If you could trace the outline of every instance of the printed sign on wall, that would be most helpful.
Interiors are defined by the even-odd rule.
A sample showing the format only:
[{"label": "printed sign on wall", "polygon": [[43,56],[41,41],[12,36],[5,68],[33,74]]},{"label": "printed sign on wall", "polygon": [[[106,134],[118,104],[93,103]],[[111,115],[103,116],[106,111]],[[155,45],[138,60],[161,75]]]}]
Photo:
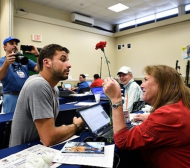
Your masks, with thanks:
[{"label": "printed sign on wall", "polygon": [[182,59],[190,59],[190,45],[186,45],[188,46],[182,46],[181,51],[182,49]]}]

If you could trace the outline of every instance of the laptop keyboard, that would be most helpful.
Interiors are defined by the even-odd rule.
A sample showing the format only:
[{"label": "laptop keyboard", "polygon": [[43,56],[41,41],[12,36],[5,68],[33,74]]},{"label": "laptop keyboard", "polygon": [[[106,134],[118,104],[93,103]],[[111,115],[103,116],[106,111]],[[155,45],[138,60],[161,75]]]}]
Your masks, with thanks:
[{"label": "laptop keyboard", "polygon": [[[102,136],[108,139],[110,137],[110,133],[113,137],[113,127],[111,126],[112,127],[108,127],[104,130],[104,134],[103,132],[100,136]],[[111,134],[110,132],[111,130]]]}]

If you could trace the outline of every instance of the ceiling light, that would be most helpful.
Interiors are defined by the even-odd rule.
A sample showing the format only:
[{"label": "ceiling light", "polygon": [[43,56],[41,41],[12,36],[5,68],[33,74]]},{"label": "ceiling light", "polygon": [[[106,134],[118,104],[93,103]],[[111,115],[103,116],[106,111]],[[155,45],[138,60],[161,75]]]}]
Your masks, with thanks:
[{"label": "ceiling light", "polygon": [[119,12],[129,8],[129,7],[124,5],[120,3],[117,4],[113,6],[109,7],[108,8],[108,9],[114,11],[115,12]]},{"label": "ceiling light", "polygon": [[136,20],[137,25],[138,24],[150,21],[155,20],[155,15],[150,15],[145,17],[137,19]]},{"label": "ceiling light", "polygon": [[185,6],[185,11],[189,11],[190,9],[190,4],[186,5]]},{"label": "ceiling light", "polygon": [[136,24],[134,19],[133,21],[132,19],[132,21],[127,22],[119,25],[119,29],[120,29],[131,26]]},{"label": "ceiling light", "polygon": [[178,14],[178,8],[176,8],[162,12],[156,14],[156,19],[157,19],[169,16],[176,14]]}]

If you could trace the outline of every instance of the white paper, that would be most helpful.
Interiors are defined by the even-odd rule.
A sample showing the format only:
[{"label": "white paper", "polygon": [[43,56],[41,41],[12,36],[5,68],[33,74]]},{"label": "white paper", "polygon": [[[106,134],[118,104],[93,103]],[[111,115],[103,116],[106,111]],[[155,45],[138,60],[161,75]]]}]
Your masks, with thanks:
[{"label": "white paper", "polygon": [[[25,168],[26,158],[29,154],[34,153],[38,155],[50,154],[54,156],[59,153],[59,150],[53,149],[39,144],[37,145],[36,145],[21,151],[17,153],[11,155],[0,160],[0,168],[16,168],[14,167],[21,168]],[[57,164],[50,166],[50,168],[54,168],[59,166],[62,164]]]},{"label": "white paper", "polygon": [[105,146],[105,155],[101,157],[95,156],[90,156],[92,155],[86,156],[88,155],[82,156],[79,154],[80,155],[70,156],[66,156],[64,155],[60,152],[54,157],[53,162],[60,163],[68,164],[85,165],[95,166],[100,167],[111,168],[113,167],[114,149],[115,145],[113,144],[114,145],[109,145]]},{"label": "white paper", "polygon": [[70,94],[70,96],[79,97],[85,96],[90,94],[86,93],[82,93],[84,94]]},{"label": "white paper", "polygon": [[74,105],[75,106],[91,106],[97,104],[98,104],[98,102],[80,102]]}]

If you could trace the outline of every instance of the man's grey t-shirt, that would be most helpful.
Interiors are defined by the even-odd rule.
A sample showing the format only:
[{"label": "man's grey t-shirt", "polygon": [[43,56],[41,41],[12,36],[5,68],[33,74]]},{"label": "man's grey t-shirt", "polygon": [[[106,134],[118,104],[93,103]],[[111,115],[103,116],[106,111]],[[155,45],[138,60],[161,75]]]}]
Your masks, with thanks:
[{"label": "man's grey t-shirt", "polygon": [[20,93],[17,103],[13,118],[11,132],[10,142],[9,147],[14,146],[33,141],[38,140],[39,140],[39,135],[38,133],[34,122],[38,119],[50,118],[54,118],[54,120],[55,120],[59,112],[59,107],[58,90],[56,86],[53,90],[50,85],[44,78],[39,75],[33,75],[26,81]]}]

